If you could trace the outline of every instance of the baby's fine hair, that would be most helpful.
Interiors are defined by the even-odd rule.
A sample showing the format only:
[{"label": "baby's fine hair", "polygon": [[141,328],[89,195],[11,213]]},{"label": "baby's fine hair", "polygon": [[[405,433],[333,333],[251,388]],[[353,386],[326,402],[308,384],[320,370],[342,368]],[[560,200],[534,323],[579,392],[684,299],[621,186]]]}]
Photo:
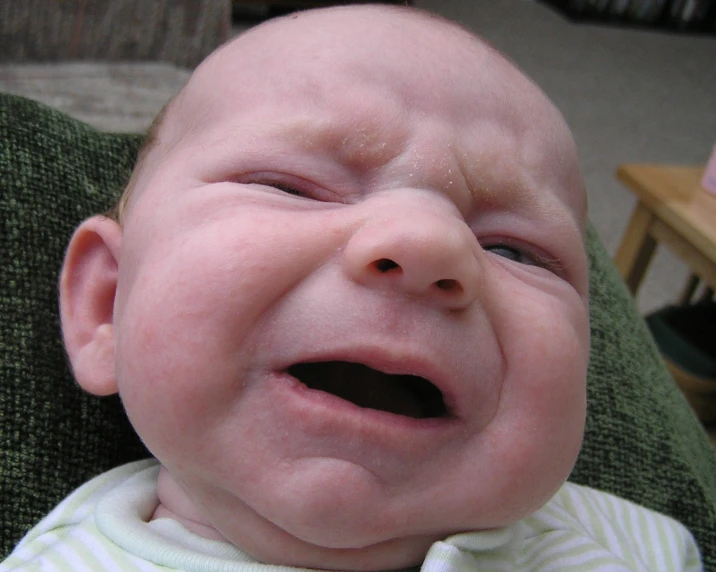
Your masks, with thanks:
[{"label": "baby's fine hair", "polygon": [[163,107],[153,120],[150,126],[147,130],[141,145],[138,151],[136,162],[129,180],[117,201],[105,215],[116,222],[121,226],[128,203],[131,198],[137,179],[145,164],[149,153],[156,145],[159,139],[159,133],[163,122],[168,110],[172,104],[175,98],[171,98]]}]

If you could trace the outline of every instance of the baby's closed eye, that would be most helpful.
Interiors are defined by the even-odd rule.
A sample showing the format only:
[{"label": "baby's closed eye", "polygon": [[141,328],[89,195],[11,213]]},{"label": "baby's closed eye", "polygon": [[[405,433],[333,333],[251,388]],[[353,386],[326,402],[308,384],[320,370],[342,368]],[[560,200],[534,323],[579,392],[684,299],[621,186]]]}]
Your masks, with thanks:
[{"label": "baby's closed eye", "polygon": [[270,187],[286,194],[302,198],[323,202],[344,202],[338,195],[304,178],[283,173],[261,172],[243,174],[235,178],[235,182],[243,184],[260,185],[266,187]]},{"label": "baby's closed eye", "polygon": [[276,182],[270,183],[263,183],[281,191],[288,194],[297,196],[302,197],[309,198],[306,192],[299,189],[291,186],[287,184]]},{"label": "baby's closed eye", "polygon": [[503,244],[496,244],[494,245],[488,245],[484,247],[485,250],[493,253],[513,261],[530,265],[531,261],[524,253],[517,249]]},{"label": "baby's closed eye", "polygon": [[529,266],[535,266],[546,269],[552,272],[559,274],[563,267],[557,259],[547,254],[519,246],[502,242],[483,243],[482,248],[486,251],[516,263]]}]

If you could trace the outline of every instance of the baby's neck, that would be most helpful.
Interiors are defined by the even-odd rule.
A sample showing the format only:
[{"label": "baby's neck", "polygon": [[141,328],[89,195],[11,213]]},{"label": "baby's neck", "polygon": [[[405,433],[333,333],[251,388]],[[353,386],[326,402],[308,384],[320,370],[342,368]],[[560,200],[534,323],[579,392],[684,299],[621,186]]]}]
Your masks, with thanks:
[{"label": "baby's neck", "polygon": [[207,539],[223,541],[227,541],[203,516],[176,481],[170,477],[166,469],[162,467],[158,476],[157,491],[159,502],[150,520],[156,520],[162,518],[168,518],[176,521],[192,532]]}]

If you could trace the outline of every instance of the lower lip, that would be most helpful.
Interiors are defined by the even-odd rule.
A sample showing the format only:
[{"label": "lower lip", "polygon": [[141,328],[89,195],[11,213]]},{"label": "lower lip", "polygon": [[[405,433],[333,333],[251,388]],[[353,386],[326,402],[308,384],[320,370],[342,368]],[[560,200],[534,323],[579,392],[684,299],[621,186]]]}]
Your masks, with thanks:
[{"label": "lower lip", "polygon": [[456,425],[456,419],[452,417],[424,418],[414,418],[379,410],[361,407],[339,397],[323,391],[311,389],[286,372],[274,372],[271,382],[277,398],[284,401],[285,406],[303,418],[308,417],[309,423],[327,423],[336,422],[343,429],[351,429],[352,422],[356,423],[354,429],[361,433],[374,433],[383,439],[393,433],[405,433],[414,438],[418,435],[425,436],[429,433],[443,433]]}]

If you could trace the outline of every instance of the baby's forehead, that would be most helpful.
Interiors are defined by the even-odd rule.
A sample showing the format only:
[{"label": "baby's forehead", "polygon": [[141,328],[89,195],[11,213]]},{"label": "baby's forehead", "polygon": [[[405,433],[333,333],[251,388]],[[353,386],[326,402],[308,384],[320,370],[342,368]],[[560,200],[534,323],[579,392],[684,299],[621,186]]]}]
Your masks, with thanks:
[{"label": "baby's forehead", "polygon": [[[498,52],[472,33],[449,21],[409,8],[362,6],[307,11],[294,18],[283,18],[257,26],[220,48],[198,68],[177,99],[178,120],[188,130],[215,112],[245,116],[271,99],[286,107],[305,105],[318,107],[332,98],[344,98],[348,104],[346,113],[364,106],[350,96],[365,86],[376,96],[372,101],[379,107],[386,107],[395,95],[406,108],[428,113],[437,107],[451,105],[454,113],[473,113],[477,100],[483,112],[500,113],[505,122],[541,123],[562,119],[538,88]],[[379,105],[384,95],[385,106]]]},{"label": "baby's forehead", "polygon": [[[268,21],[248,30],[222,46],[203,62],[191,79],[190,85],[209,84],[216,86],[230,80],[242,81],[244,73],[270,74],[279,69],[292,81],[320,72],[333,63],[339,62],[344,70],[359,74],[358,81],[371,70],[376,74],[399,75],[401,71],[421,69],[428,75],[410,88],[430,90],[437,81],[448,80],[454,85],[469,83],[479,67],[480,76],[504,80],[523,78],[503,55],[486,42],[465,28],[442,17],[409,7],[369,5],[309,10],[294,15]],[[257,77],[246,77],[245,81],[255,81]],[[226,93],[218,90],[217,95]]]},{"label": "baby's forehead", "polygon": [[[417,11],[399,8],[345,7],[340,9],[314,10],[258,26],[218,50],[197,71],[173,103],[161,127],[164,141],[188,141],[218,117],[220,126],[239,116],[247,131],[263,122],[262,133],[281,131],[292,134],[294,140],[318,140],[317,134],[332,134],[332,139],[349,147],[370,130],[375,138],[392,139],[400,122],[382,124],[380,116],[371,117],[370,104],[385,112],[395,94],[383,92],[383,78],[407,107],[421,112],[445,99],[454,116],[475,112],[490,115],[499,129],[504,124],[506,132],[530,132],[535,163],[541,169],[568,170],[570,183],[567,188],[583,194],[572,138],[559,112],[536,86],[495,49],[456,24]],[[293,110],[312,109],[317,113],[335,95],[345,107],[344,125],[322,125],[308,114],[286,120]],[[357,85],[368,84],[376,89],[366,97],[351,99],[352,81]],[[333,26],[323,33],[304,36],[305,30],[324,30],[321,26],[329,23]],[[274,117],[265,110],[280,109],[282,118]],[[373,25],[373,36],[365,36],[365,28]],[[578,200],[575,210],[586,211]],[[403,51],[395,51],[398,43]]]}]

